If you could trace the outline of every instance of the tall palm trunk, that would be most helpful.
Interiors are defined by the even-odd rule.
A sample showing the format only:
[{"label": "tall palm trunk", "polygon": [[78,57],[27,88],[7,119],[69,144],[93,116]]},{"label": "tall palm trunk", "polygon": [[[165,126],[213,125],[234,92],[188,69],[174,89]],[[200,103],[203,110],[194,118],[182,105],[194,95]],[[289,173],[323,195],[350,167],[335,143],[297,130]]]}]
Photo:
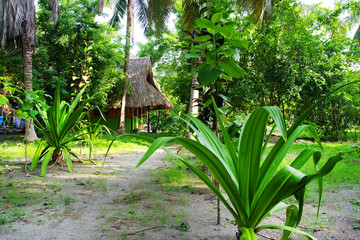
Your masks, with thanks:
[{"label": "tall palm trunk", "polygon": [[[32,83],[32,48],[29,40],[27,35],[26,28],[24,27],[21,35],[22,43],[23,64],[24,70],[24,77],[25,89],[28,93],[29,92],[33,90]],[[30,142],[32,142],[38,139],[35,131],[32,118],[30,118],[29,121],[26,121],[25,126],[25,139],[29,141]]]},{"label": "tall palm trunk", "polygon": [[199,107],[198,103],[199,97],[199,90],[195,88],[199,85],[199,83],[197,77],[198,76],[198,72],[195,72],[192,76],[192,81],[191,85],[190,98],[189,110],[189,114],[195,116],[196,118],[199,112]]},{"label": "tall palm trunk", "polygon": [[[191,115],[197,117],[199,112],[199,104],[198,106],[199,100],[199,90],[195,88],[199,85],[199,83],[197,78],[198,76],[198,72],[194,72],[196,73],[193,73],[192,78],[190,94],[189,113]],[[188,130],[189,128],[189,126],[187,126],[186,137],[194,140],[194,137],[191,135],[190,134]],[[195,66],[196,67],[197,63]]]},{"label": "tall palm trunk", "polygon": [[125,132],[125,115],[126,97],[128,81],[128,74],[130,55],[131,31],[132,31],[131,27],[133,24],[133,15],[134,17],[133,10],[133,5],[132,0],[128,0],[127,9],[127,19],[126,34],[125,55],[125,63],[124,68],[125,80],[123,85],[121,103],[121,110],[120,115],[119,126],[118,128],[123,135]]}]

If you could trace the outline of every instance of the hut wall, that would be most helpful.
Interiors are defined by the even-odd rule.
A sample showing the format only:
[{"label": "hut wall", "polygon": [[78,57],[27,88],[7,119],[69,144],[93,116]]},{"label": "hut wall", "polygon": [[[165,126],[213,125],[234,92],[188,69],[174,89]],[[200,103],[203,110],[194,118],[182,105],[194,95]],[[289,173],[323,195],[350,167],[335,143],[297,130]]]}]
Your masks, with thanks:
[{"label": "hut wall", "polygon": [[[125,115],[125,131],[130,133],[132,130],[137,129],[142,129],[144,125],[148,121],[146,120],[147,116],[146,114],[148,109],[144,108],[126,108]],[[94,110],[90,111],[90,117],[92,123],[96,123],[100,118],[100,124],[102,124],[115,131],[117,130],[119,122],[120,110],[121,109],[111,109],[106,112],[102,113],[106,120],[102,119],[100,113]],[[132,125],[131,123],[132,120]]]}]

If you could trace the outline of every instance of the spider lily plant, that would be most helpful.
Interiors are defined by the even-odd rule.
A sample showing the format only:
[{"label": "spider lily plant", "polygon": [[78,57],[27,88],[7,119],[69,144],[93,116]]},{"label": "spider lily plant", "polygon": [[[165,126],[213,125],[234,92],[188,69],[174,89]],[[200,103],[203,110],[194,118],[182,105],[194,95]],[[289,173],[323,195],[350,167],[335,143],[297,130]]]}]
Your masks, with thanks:
[{"label": "spider lily plant", "polygon": [[[303,113],[287,131],[280,109],[274,106],[260,107],[246,117],[241,130],[238,143],[234,145],[229,136],[222,121],[218,110],[213,101],[215,111],[218,119],[223,141],[216,137],[215,133],[199,120],[191,116],[187,116],[191,122],[187,122],[196,135],[196,140],[189,139],[182,137],[164,137],[156,139],[136,166],[137,168],[152,155],[154,151],[169,141],[173,140],[185,147],[207,166],[222,188],[224,193],[215,186],[208,176],[180,156],[176,156],[203,181],[219,198],[235,219],[238,229],[238,238],[245,240],[253,240],[257,239],[256,233],[265,229],[284,229],[282,239],[287,239],[291,232],[299,233],[310,239],[316,239],[305,232],[296,229],[300,222],[304,203],[305,185],[318,178],[319,184],[319,203],[321,199],[322,186],[321,178],[330,172],[341,158],[340,156],[335,156],[328,159],[320,170],[317,166],[321,156],[320,151],[313,149],[304,149],[290,164],[283,166],[284,157],[292,144],[303,131],[309,130],[321,148],[321,144],[315,130],[312,126],[303,124],[304,120],[317,105],[327,97],[325,96]],[[264,153],[269,139],[265,140],[267,122],[270,115],[282,135],[266,157]],[[262,221],[271,214],[286,209],[286,220],[285,225],[261,225]],[[306,174],[300,170],[311,158],[315,166],[313,174]],[[293,195],[297,199],[297,205],[288,205],[282,201]]]},{"label": "spider lily plant", "polygon": [[52,160],[53,163],[59,163],[64,158],[70,172],[73,170],[71,155],[78,159],[78,155],[69,148],[70,144],[75,142],[84,140],[87,133],[87,129],[89,126],[81,128],[77,128],[87,113],[87,104],[91,99],[91,98],[79,103],[86,87],[81,90],[70,104],[65,101],[60,101],[60,84],[58,84],[56,90],[53,105],[49,106],[44,103],[36,105],[37,111],[43,121],[43,125],[36,117],[34,120],[35,125],[44,136],[45,140],[41,141],[33,157],[30,168],[30,172],[35,169],[40,159],[42,159],[41,172],[41,176],[45,175],[48,164]]}]

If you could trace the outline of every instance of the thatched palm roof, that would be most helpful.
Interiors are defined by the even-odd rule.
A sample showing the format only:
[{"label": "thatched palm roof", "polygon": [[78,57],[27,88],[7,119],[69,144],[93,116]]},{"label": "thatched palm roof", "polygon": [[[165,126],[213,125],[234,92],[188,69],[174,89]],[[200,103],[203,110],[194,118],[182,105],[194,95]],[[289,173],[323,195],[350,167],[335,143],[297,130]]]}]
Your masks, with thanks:
[{"label": "thatched palm roof", "polygon": [[174,107],[170,102],[160,91],[155,84],[153,77],[151,58],[149,57],[142,57],[140,58],[131,58],[129,64],[129,84],[131,87],[131,94],[128,94],[126,100],[126,107],[133,108],[152,107],[156,109],[169,109]]}]

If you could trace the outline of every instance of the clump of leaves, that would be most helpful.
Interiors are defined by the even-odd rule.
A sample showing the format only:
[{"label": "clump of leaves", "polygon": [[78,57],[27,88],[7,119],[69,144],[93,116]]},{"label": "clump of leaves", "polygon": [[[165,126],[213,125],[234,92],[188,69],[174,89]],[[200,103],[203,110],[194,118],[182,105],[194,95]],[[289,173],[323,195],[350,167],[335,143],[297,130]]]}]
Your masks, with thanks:
[{"label": "clump of leaves", "polygon": [[46,138],[39,144],[31,162],[30,171],[35,169],[40,159],[42,159],[41,172],[40,176],[44,176],[48,165],[51,159],[55,163],[59,163],[64,158],[70,172],[73,170],[71,155],[78,159],[77,154],[70,149],[68,146],[74,142],[81,141],[85,138],[89,126],[81,128],[77,128],[87,113],[87,103],[93,98],[89,98],[84,101],[79,103],[86,88],[85,86],[77,95],[74,100],[70,103],[60,100],[60,83],[58,83],[55,94],[53,105],[49,107],[44,101],[36,105],[37,112],[43,120],[43,125],[36,117],[34,120],[35,125],[44,136]]},{"label": "clump of leaves", "polygon": [[[186,116],[191,120],[188,124],[196,134],[196,140],[189,139],[182,137],[164,137],[156,139],[136,166],[137,168],[145,161],[160,147],[172,140],[182,145],[195,155],[211,172],[225,192],[226,196],[216,187],[206,174],[180,156],[176,156],[203,181],[219,198],[235,219],[239,232],[240,240],[253,240],[257,239],[256,233],[266,229],[284,229],[282,239],[287,239],[291,232],[299,233],[310,239],[316,239],[306,233],[296,228],[300,222],[302,215],[306,185],[317,178],[319,182],[319,205],[321,200],[322,190],[322,178],[332,170],[337,162],[341,160],[341,156],[335,156],[328,159],[320,170],[317,165],[321,157],[321,152],[315,149],[305,149],[288,165],[281,167],[286,154],[292,144],[300,134],[306,130],[310,131],[320,147],[323,148],[313,126],[302,124],[313,109],[328,97],[331,93],[314,104],[301,115],[287,131],[286,127],[280,108],[272,106],[259,108],[245,118],[236,148],[231,140],[213,100],[214,108],[216,113],[224,143],[216,136],[214,132],[198,119],[191,116]],[[282,136],[276,143],[267,156],[264,155],[268,140],[264,142],[267,122],[270,115]],[[261,222],[271,214],[286,209],[286,219],[285,226],[277,225],[266,225],[260,226]],[[300,170],[313,156],[314,174],[306,174]],[[298,204],[287,204],[283,201],[293,195],[296,199]]]}]

